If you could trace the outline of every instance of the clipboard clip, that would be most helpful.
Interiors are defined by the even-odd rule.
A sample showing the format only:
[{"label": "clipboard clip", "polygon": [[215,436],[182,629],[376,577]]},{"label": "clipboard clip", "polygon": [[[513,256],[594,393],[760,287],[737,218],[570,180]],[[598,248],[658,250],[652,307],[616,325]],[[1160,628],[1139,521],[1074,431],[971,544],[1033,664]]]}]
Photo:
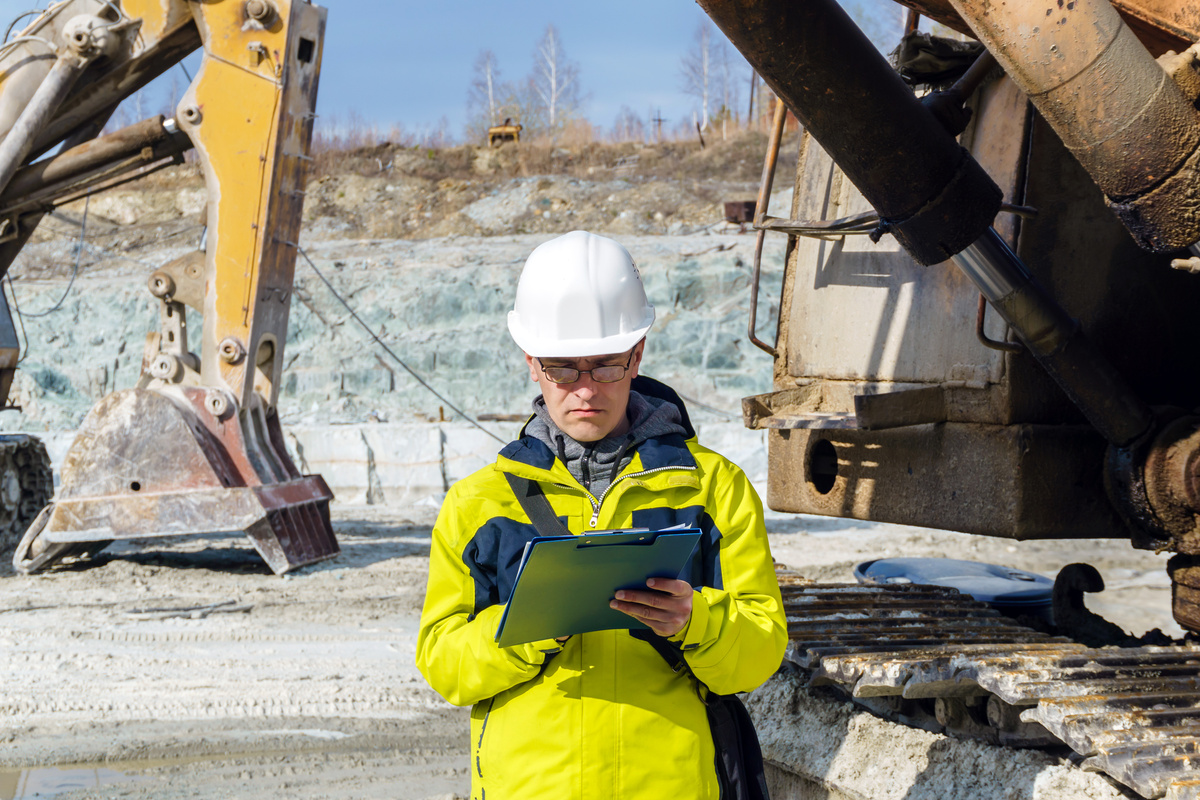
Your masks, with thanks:
[{"label": "clipboard clip", "polygon": [[614,541],[610,531],[598,541],[594,539],[594,535],[584,535],[580,537],[581,541],[577,545],[577,549],[597,547],[626,546],[638,546],[653,545],[657,537],[661,532],[645,529],[626,530],[620,532],[625,535]]}]

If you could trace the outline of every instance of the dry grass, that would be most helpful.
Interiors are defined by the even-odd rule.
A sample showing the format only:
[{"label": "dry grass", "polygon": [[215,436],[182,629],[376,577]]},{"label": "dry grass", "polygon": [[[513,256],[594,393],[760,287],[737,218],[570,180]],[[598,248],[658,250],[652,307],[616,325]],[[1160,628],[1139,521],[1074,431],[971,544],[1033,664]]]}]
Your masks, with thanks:
[{"label": "dry grass", "polygon": [[[715,169],[725,180],[756,181],[760,178],[767,140],[766,133],[743,126],[728,125],[723,136],[720,130],[706,132],[704,148],[696,136],[671,138],[661,142],[611,142],[597,139],[593,129],[585,123],[570,126],[557,138],[538,137],[493,148],[474,145],[441,146],[414,141],[411,136],[380,136],[370,128],[340,137],[315,137],[313,151],[315,160],[312,177],[349,173],[372,177],[395,170],[410,176],[435,181],[447,179],[467,180],[485,174],[496,177],[523,177],[533,175],[564,175],[584,179],[635,174],[643,178],[705,181],[711,179]],[[794,145],[781,148],[779,175],[794,169]],[[790,130],[786,138],[793,142],[798,133]]]},{"label": "dry grass", "polygon": [[[768,103],[750,121],[717,117],[703,133],[684,122],[660,130],[634,117],[606,132],[584,119],[573,120],[553,134],[526,132],[520,143],[501,146],[502,156],[488,160],[497,163],[499,173],[517,176],[540,174],[570,174],[582,177],[613,166],[621,159],[637,155],[641,161],[660,161],[678,166],[694,154],[699,162],[743,162],[745,145],[752,142],[758,164],[749,176],[757,179],[772,109]],[[384,127],[370,123],[354,112],[344,120],[335,117],[318,121],[311,148],[315,159],[314,178],[348,171],[370,176],[394,168],[399,153],[406,173],[435,180],[469,177],[474,172],[475,153],[484,142],[455,143],[445,120],[428,130],[412,131],[399,124]],[[692,175],[685,164],[657,177],[703,178],[702,171]],[[646,176],[645,163],[637,172]],[[424,162],[412,155],[424,153]],[[794,118],[788,130],[796,129]]]}]

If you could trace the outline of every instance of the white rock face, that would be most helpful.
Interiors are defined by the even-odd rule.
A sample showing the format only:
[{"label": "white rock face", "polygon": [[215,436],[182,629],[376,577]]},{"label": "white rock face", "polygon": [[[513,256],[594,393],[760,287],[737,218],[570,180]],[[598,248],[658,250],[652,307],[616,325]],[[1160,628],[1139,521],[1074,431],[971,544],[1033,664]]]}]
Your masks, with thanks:
[{"label": "white rock face", "polygon": [[[450,484],[493,459],[501,444],[462,420],[452,405],[471,415],[525,416],[536,393],[505,322],[525,258],[546,235],[418,240],[331,240],[306,245],[306,253],[356,313],[402,362],[442,396],[436,396],[369,336],[302,258],[297,266],[279,407],[293,455],[304,472],[322,473],[341,502],[387,505],[438,504]],[[740,398],[770,389],[771,360],[745,340],[754,237],[732,233],[683,236],[632,236],[621,239],[638,263],[658,318],[649,338],[643,372],[671,384],[686,400],[702,441],[741,465],[757,483],[765,480],[765,437],[740,426]],[[178,241],[171,246],[139,251],[135,262],[122,252],[85,251],[85,266],[57,312],[23,319],[29,346],[14,385],[13,400],[23,410],[0,415],[0,429],[35,432],[48,439],[56,467],[79,424],[95,402],[110,391],[132,387],[140,375],[145,337],[158,326],[158,303],[145,288],[145,278],[156,266],[181,254]],[[764,261],[759,334],[770,340],[778,304],[784,238],[771,239]],[[16,281],[20,308],[39,312],[51,308],[68,287],[65,278]],[[202,318],[189,311],[189,338],[194,352],[199,346]],[[61,240],[39,245],[29,256],[54,247],[59,260],[73,259]],[[507,442],[520,424],[484,423]]]},{"label": "white rock face", "polygon": [[[379,421],[402,423],[455,418],[451,403],[471,414],[524,414],[535,393],[504,323],[524,259],[545,235],[420,240],[334,240],[306,245],[309,257],[372,330],[409,367],[446,399],[436,397],[371,339],[302,259],[298,262],[279,405],[285,425],[343,424]],[[753,237],[734,234],[628,237],[623,240],[638,263],[659,318],[648,340],[644,372],[667,382],[687,398],[719,410],[713,413],[696,404],[691,409],[696,423],[740,417],[740,398],[770,389],[771,361],[745,340]],[[145,288],[144,278],[157,265],[180,254],[178,247],[139,253],[136,264],[114,255],[88,265],[57,312],[23,321],[29,345],[13,394],[23,411],[0,416],[0,427],[7,430],[74,430],[93,403],[105,393],[134,385],[140,373],[144,338],[158,325],[158,305]],[[772,338],[782,266],[783,237],[776,239],[764,260],[759,334]],[[51,307],[67,287],[64,279],[16,282],[21,309],[40,311]],[[202,320],[188,313],[192,349],[197,351]]]}]

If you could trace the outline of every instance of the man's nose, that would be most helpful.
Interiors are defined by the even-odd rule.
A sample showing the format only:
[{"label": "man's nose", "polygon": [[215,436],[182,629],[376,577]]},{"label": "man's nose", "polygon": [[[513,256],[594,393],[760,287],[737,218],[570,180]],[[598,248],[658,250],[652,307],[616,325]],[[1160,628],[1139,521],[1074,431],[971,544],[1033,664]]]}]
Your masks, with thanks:
[{"label": "man's nose", "polygon": [[597,385],[592,376],[591,371],[581,372],[579,377],[572,387],[573,393],[590,397],[595,395],[597,390]]}]

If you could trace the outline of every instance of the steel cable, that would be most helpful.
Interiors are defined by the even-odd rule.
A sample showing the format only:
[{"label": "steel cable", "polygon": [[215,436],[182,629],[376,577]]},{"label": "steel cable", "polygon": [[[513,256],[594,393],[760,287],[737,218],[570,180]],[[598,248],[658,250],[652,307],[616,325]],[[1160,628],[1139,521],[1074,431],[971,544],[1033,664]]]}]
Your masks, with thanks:
[{"label": "steel cable", "polygon": [[[68,284],[58,301],[50,308],[40,312],[26,312],[24,316],[32,318],[44,317],[56,312],[67,298],[78,275],[84,248],[84,242],[90,197],[90,193],[85,199],[85,206],[82,219],[79,239],[77,247],[76,259],[73,268],[72,274]],[[14,289],[14,305],[16,295]]]},{"label": "steel cable", "polygon": [[298,252],[333,295],[346,309],[359,326],[397,363],[422,386],[468,422],[502,444],[508,444],[508,442],[490,431],[435,389],[393,352],[365,322],[335,288],[309,257],[303,248],[297,247]]}]

